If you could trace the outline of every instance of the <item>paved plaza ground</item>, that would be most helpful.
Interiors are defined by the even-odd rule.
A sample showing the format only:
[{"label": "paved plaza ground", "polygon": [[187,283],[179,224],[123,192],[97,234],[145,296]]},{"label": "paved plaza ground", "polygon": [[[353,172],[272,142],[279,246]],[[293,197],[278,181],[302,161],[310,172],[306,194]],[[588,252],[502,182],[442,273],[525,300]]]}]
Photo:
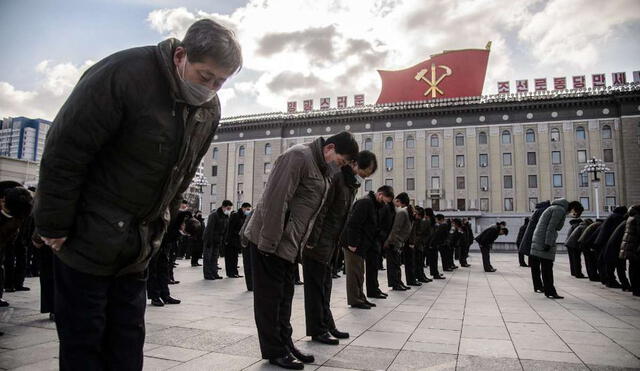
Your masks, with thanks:
[{"label": "paved plaza ground", "polygon": [[[301,286],[296,287],[292,320],[295,340],[300,348],[315,354],[316,364],[306,366],[304,370],[402,370],[411,369],[434,370],[599,370],[640,369],[640,299],[618,290],[606,289],[601,284],[569,277],[567,255],[559,255],[555,269],[558,292],[567,299],[554,301],[532,291],[529,269],[518,267],[516,254],[493,254],[496,273],[483,273],[479,254],[472,253],[471,268],[461,268],[447,275],[447,279],[430,283],[406,292],[390,292],[387,300],[373,300],[378,306],[370,310],[350,309],[346,304],[345,277],[334,280],[333,311],[339,330],[350,332],[351,338],[337,346],[313,343],[305,336],[303,290]],[[240,370],[273,369],[260,355],[253,316],[252,294],[245,290],[243,279],[204,281],[200,269],[190,267],[187,261],[181,261],[174,274],[182,283],[171,287],[172,295],[183,300],[181,305],[147,308],[146,323],[145,370]],[[12,307],[0,311],[0,326],[5,335],[0,338],[0,369],[57,370],[57,338],[54,325],[39,311],[39,286],[35,278],[26,281],[33,291],[5,294]],[[386,281],[386,272],[380,272],[381,283]]]}]

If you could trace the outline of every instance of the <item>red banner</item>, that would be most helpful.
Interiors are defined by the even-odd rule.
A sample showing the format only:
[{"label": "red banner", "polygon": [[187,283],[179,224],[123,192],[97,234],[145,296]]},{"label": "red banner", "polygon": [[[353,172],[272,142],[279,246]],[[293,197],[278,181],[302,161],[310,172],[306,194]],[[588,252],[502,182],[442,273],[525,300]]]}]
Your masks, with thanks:
[{"label": "red banner", "polygon": [[566,83],[566,78],[564,77],[557,77],[553,79],[554,81],[554,89],[557,90],[563,90],[567,88]]},{"label": "red banner", "polygon": [[546,91],[547,89],[547,83],[546,78],[538,78],[534,79],[534,85],[535,91]]},{"label": "red banner", "polygon": [[626,83],[626,73],[624,72],[615,72],[617,73],[612,73],[613,86],[618,86],[627,84]]},{"label": "red banner", "polygon": [[354,95],[354,106],[359,107],[364,106],[364,94],[357,94],[359,95]]},{"label": "red banner", "polygon": [[376,104],[410,101],[419,101],[437,98],[446,98],[470,96],[478,96],[482,94],[484,82],[490,49],[490,43],[486,49],[471,49],[448,51],[431,56],[431,58],[406,69],[395,71],[378,70],[382,81],[382,88]]},{"label": "red banner", "polygon": [[528,92],[528,80],[516,80],[516,88],[518,93],[524,93]]},{"label": "red banner", "polygon": [[327,98],[320,98],[320,108],[321,110],[325,110],[330,108],[330,98],[326,97]]},{"label": "red banner", "polygon": [[313,100],[304,100],[303,103],[303,107],[304,111],[312,111],[313,109]]},{"label": "red banner", "polygon": [[576,89],[581,89],[586,87],[586,79],[584,75],[579,75],[581,76],[573,76],[573,88]]},{"label": "red banner", "polygon": [[291,113],[292,112],[296,112],[297,110],[297,102],[293,101],[289,102],[287,102],[287,112]]},{"label": "red banner", "polygon": [[340,96],[338,97],[337,98],[337,107],[340,108],[346,108],[347,106],[347,96]]},{"label": "red banner", "polygon": [[605,74],[593,74],[592,77],[592,84],[593,88],[598,88],[607,86],[606,85],[606,79]]},{"label": "red banner", "polygon": [[497,83],[498,87],[498,93],[501,94],[506,94],[510,93],[510,86],[509,81],[502,81]]}]

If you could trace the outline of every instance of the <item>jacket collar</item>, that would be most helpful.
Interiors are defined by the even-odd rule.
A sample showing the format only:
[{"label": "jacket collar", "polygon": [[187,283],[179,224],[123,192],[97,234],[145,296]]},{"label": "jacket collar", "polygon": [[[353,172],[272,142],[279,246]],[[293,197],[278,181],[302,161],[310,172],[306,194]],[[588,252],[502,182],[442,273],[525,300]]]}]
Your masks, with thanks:
[{"label": "jacket collar", "polygon": [[312,154],[314,161],[324,176],[328,176],[330,172],[329,167],[324,158],[323,149],[325,141],[321,136],[309,144]]},{"label": "jacket collar", "polygon": [[341,168],[341,172],[342,172],[344,177],[346,186],[351,189],[358,189],[360,186],[351,167],[352,166],[346,165]]}]

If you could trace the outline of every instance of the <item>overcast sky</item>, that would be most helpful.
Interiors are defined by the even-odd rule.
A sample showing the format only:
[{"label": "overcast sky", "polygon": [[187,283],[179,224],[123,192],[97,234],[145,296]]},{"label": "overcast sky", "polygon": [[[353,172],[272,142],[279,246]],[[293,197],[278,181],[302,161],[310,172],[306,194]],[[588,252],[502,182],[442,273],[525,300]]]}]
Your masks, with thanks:
[{"label": "overcast sky", "polygon": [[210,17],[235,29],[243,48],[244,69],[220,91],[224,117],[285,110],[287,101],[313,98],[317,109],[321,97],[329,96],[334,107],[337,95],[348,95],[351,106],[353,94],[364,93],[367,104],[376,102],[381,83],[376,69],[402,69],[413,65],[444,49],[483,48],[488,40],[493,42],[484,89],[485,94],[497,93],[496,81],[510,80],[514,91],[514,79],[530,79],[544,77],[550,78],[580,74],[605,73],[610,84],[612,72],[625,71],[630,81],[632,71],[640,69],[640,0],[516,0],[485,0],[465,1],[443,0],[229,0],[222,1],[196,0],[174,1],[170,0],[0,0],[0,33],[3,37],[4,51],[0,59],[0,117],[21,115],[52,120],[82,72],[93,63],[118,50],[157,43],[168,37],[182,37],[189,25],[199,18]]}]

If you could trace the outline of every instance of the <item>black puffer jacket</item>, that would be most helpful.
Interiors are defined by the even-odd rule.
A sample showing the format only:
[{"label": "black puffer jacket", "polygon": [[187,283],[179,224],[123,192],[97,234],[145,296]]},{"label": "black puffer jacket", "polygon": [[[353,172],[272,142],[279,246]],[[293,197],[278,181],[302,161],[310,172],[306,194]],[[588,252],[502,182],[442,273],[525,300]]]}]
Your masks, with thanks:
[{"label": "black puffer jacket", "polygon": [[576,218],[577,219],[572,219],[569,221],[570,225],[570,228],[568,232],[567,233],[565,240],[565,248],[572,234],[579,226],[583,221],[582,219]]},{"label": "black puffer jacket", "polygon": [[618,224],[609,238],[605,247],[605,251],[604,255],[605,259],[610,266],[615,266],[616,262],[617,262],[620,249],[625,231],[626,224],[626,220],[624,220]]},{"label": "black puffer jacket", "polygon": [[569,249],[579,249],[580,247],[578,241],[584,231],[587,227],[594,222],[590,219],[585,219],[569,234],[567,239],[564,245]]},{"label": "black puffer jacket", "polygon": [[551,206],[551,201],[544,201],[536,204],[536,209],[530,219],[521,242],[519,246],[519,253],[526,255],[530,255],[532,241],[535,230],[541,215],[547,208]]},{"label": "black puffer jacket", "polygon": [[182,98],[172,54],[180,41],[169,39],[157,45],[124,50],[101,60],[86,71],[57,115],[49,132],[41,165],[34,215],[38,234],[52,238],[68,237],[57,256],[66,264],[82,272],[98,275],[119,275],[144,271],[150,258],[159,247],[169,221],[209,146],[219,122],[220,108],[217,97],[200,107],[189,106]]},{"label": "black puffer jacket", "polygon": [[529,218],[525,218],[523,225],[519,228],[519,230],[516,241],[516,246],[518,246],[519,247],[523,239],[527,227],[529,222]]},{"label": "black puffer jacket", "polygon": [[633,205],[629,211],[629,216],[627,220],[625,232],[622,243],[620,247],[620,252],[619,257],[623,259],[640,259],[640,205]]},{"label": "black puffer jacket", "polygon": [[240,235],[240,231],[247,217],[241,207],[240,209],[230,215],[228,223],[228,232],[226,236],[226,246],[230,247],[237,250],[241,249]]},{"label": "black puffer jacket", "polygon": [[370,191],[366,196],[356,201],[353,206],[349,214],[344,232],[342,237],[343,245],[346,247],[351,246],[356,248],[356,254],[363,257],[365,256],[368,249],[376,248],[377,240],[376,242],[378,223],[378,210],[383,206],[376,201],[375,193]]},{"label": "black puffer jacket", "polygon": [[597,236],[594,241],[594,250],[603,252],[605,250],[607,242],[618,225],[622,222],[627,211],[626,207],[621,206],[615,208],[613,212],[609,215],[602,225],[599,231]]},{"label": "black puffer jacket", "polygon": [[594,239],[598,234],[602,226],[603,222],[600,220],[596,220],[595,222],[585,228],[578,240],[579,248],[583,251],[589,251],[594,252]]},{"label": "black puffer jacket", "polygon": [[479,234],[475,239],[480,246],[486,246],[491,247],[495,241],[499,236],[500,228],[496,225],[492,225]]},{"label": "black puffer jacket", "polygon": [[221,206],[213,213],[209,215],[204,233],[203,240],[204,248],[214,248],[223,249],[228,232],[229,222],[229,216],[226,215]]}]

